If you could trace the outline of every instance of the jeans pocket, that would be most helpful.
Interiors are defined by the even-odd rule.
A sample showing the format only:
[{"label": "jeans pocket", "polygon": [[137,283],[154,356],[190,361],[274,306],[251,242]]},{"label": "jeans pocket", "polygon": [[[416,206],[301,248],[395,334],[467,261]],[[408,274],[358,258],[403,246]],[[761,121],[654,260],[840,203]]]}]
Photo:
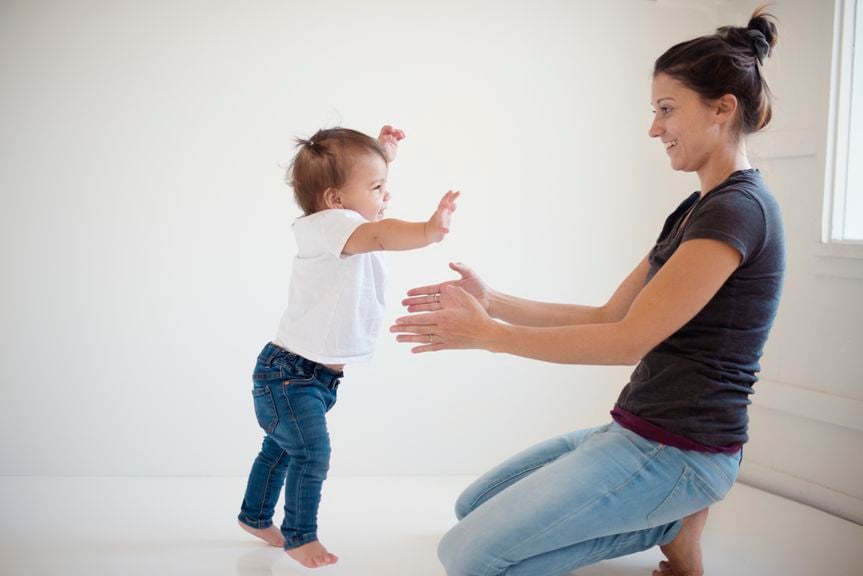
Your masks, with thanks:
[{"label": "jeans pocket", "polygon": [[723,498],[700,477],[696,471],[685,465],[683,472],[668,495],[647,517],[649,529],[650,528],[673,522],[709,506]]},{"label": "jeans pocket", "polygon": [[268,385],[260,387],[255,387],[252,391],[256,418],[259,426],[269,434],[275,430],[278,423],[278,416],[271,390]]}]

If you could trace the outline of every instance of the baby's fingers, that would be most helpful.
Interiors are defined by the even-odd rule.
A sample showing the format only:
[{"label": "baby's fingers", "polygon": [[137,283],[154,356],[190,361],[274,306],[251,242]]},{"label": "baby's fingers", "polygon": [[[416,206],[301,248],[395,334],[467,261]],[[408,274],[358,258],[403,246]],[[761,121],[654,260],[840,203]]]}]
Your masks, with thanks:
[{"label": "baby's fingers", "polygon": [[439,208],[450,207],[454,207],[454,201],[459,197],[460,193],[459,191],[455,191],[449,190],[443,197],[439,205]]}]

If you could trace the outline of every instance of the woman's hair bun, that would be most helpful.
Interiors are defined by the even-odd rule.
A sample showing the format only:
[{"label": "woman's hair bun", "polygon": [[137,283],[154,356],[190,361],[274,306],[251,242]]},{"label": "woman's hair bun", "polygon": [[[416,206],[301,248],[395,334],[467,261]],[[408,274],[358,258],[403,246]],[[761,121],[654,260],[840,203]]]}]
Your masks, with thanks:
[{"label": "woman's hair bun", "polygon": [[754,12],[751,17],[747,26],[747,32],[751,40],[753,51],[759,62],[763,64],[764,60],[770,57],[773,47],[778,43],[778,32],[776,24],[776,18],[772,15],[766,12],[766,7],[761,7]]}]

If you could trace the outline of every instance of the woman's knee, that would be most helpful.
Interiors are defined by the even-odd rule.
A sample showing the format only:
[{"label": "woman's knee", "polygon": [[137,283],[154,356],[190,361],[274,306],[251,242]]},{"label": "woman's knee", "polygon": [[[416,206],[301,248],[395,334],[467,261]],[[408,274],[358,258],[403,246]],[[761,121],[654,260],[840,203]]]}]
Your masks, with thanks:
[{"label": "woman's knee", "polygon": [[438,547],[438,557],[445,569],[447,576],[465,576],[469,573],[463,570],[463,559],[468,543],[460,542],[458,538],[453,537],[453,532],[451,529],[441,540]]},{"label": "woman's knee", "polygon": [[478,539],[469,537],[460,530],[461,525],[457,525],[443,536],[438,547],[438,556],[448,576],[486,576],[502,573],[498,571],[491,570],[491,561],[478,544]]},{"label": "woman's knee", "polygon": [[455,505],[455,514],[458,520],[460,521],[473,511],[475,507],[475,502],[476,500],[472,493],[465,491],[457,498]]}]

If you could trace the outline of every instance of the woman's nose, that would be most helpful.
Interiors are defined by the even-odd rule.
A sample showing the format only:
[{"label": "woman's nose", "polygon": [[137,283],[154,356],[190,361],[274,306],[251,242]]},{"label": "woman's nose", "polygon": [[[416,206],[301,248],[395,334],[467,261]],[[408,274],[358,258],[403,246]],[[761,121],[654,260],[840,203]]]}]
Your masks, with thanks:
[{"label": "woman's nose", "polygon": [[649,129],[649,136],[652,138],[659,137],[662,131],[660,129],[658,117],[655,115]]}]

